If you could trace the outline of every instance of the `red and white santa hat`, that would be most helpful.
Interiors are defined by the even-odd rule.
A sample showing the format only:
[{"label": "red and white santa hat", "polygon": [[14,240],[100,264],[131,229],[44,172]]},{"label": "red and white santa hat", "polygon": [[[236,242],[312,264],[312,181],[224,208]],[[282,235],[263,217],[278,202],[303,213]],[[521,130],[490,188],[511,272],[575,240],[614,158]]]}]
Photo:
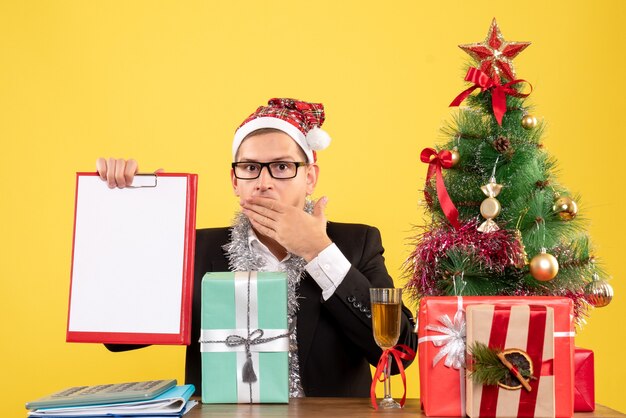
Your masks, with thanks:
[{"label": "red and white santa hat", "polygon": [[251,133],[262,128],[271,128],[279,130],[290,136],[302,149],[306,155],[309,163],[314,163],[316,159],[316,151],[324,149],[330,144],[331,138],[321,127],[325,119],[323,103],[310,103],[287,98],[274,98],[269,100],[268,106],[261,106],[241,124],[235,133],[232,149],[233,160],[242,141]]}]

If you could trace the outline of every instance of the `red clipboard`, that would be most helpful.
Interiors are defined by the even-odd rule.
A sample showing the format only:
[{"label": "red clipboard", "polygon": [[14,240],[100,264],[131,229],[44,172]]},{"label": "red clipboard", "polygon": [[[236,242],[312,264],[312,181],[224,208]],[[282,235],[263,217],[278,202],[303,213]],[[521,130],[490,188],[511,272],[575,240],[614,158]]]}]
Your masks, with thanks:
[{"label": "red clipboard", "polygon": [[165,173],[135,176],[131,187],[120,189],[109,189],[96,173],[77,173],[71,275],[66,341],[121,344],[168,344],[189,345],[190,339],[194,270],[197,174]]}]

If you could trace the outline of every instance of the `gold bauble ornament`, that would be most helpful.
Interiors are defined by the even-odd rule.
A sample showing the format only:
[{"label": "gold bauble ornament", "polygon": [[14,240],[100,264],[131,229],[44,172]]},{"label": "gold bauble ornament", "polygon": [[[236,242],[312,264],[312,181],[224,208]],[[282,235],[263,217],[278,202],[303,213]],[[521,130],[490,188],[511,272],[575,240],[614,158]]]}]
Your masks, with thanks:
[{"label": "gold bauble ornament", "polygon": [[578,209],[576,202],[568,196],[563,196],[558,198],[555,202],[553,206],[553,210],[562,220],[567,221],[574,219],[577,215]]},{"label": "gold bauble ornament", "polygon": [[536,127],[538,123],[537,119],[534,115],[526,114],[528,115],[524,115],[521,121],[521,124],[523,128],[528,130],[532,129]]},{"label": "gold bauble ornament", "polygon": [[558,273],[559,267],[557,259],[552,255],[547,253],[545,249],[542,249],[542,251],[531,259],[530,264],[530,273],[536,280],[543,281],[549,281],[555,278]]},{"label": "gold bauble ornament", "polygon": [[594,273],[592,281],[585,286],[585,299],[593,306],[598,308],[607,306],[612,300],[614,293],[612,286],[604,280],[600,279],[598,275]]},{"label": "gold bauble ornament", "polygon": [[460,154],[457,147],[456,146],[449,152],[451,153],[451,157],[452,167],[453,167],[457,166],[460,160]]}]

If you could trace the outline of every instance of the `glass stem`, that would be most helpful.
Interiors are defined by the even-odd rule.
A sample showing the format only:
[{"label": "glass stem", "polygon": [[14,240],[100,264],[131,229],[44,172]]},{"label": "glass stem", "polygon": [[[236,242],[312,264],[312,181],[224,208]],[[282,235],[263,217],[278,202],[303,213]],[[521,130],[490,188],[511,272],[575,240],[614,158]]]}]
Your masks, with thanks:
[{"label": "glass stem", "polygon": [[384,388],[384,398],[389,399],[391,398],[391,387],[390,382],[391,370],[392,356],[393,355],[389,354],[387,365],[384,372],[385,373]]}]

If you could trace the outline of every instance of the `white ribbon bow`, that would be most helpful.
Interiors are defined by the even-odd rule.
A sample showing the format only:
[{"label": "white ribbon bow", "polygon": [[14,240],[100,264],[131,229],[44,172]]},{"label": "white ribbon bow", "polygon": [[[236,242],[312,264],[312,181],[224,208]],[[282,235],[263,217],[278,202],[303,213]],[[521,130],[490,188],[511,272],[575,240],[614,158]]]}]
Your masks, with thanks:
[{"label": "white ribbon bow", "polygon": [[466,329],[466,324],[463,311],[458,309],[454,317],[454,321],[451,320],[447,314],[441,315],[438,319],[444,326],[434,325],[426,325],[426,330],[434,331],[443,334],[439,336],[432,336],[429,338],[437,348],[443,346],[433,360],[433,367],[445,356],[444,366],[459,369],[465,367]]}]

